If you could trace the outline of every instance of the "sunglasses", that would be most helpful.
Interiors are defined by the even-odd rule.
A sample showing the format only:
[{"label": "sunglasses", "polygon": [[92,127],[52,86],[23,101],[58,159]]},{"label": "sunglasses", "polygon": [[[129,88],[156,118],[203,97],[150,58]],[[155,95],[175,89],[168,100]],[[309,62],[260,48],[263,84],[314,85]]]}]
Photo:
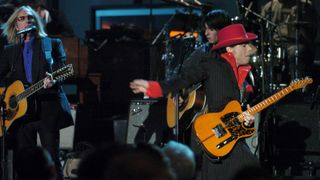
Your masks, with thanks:
[{"label": "sunglasses", "polygon": [[26,16],[21,16],[17,17],[17,21],[24,21],[25,19],[32,20],[34,19],[34,16],[30,15],[24,15]]}]

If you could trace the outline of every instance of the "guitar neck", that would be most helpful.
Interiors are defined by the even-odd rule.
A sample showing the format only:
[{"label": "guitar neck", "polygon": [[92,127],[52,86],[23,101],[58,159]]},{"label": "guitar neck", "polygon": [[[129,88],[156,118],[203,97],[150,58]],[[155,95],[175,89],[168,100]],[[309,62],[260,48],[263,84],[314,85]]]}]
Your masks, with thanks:
[{"label": "guitar neck", "polygon": [[44,79],[41,80],[31,86],[21,93],[22,94],[17,95],[17,101],[21,101],[19,100],[26,98],[30,96],[36,92],[43,88],[44,84]]},{"label": "guitar neck", "polygon": [[[244,112],[247,112],[252,115],[254,115],[259,112],[266,108],[272,104],[276,102],[296,89],[292,88],[294,87],[289,86],[285,88],[271,96],[259,103],[252,107],[246,111]],[[242,121],[244,120],[244,113],[240,113],[242,114],[238,115],[239,120]]]},{"label": "guitar neck", "polygon": [[[59,69],[52,73],[52,78],[57,81],[64,80],[68,77],[74,74],[72,63],[67,65]],[[19,103],[19,101],[30,96],[36,92],[43,88],[44,84],[44,78],[31,86],[30,87],[26,89],[18,95],[17,94],[16,99]]]}]

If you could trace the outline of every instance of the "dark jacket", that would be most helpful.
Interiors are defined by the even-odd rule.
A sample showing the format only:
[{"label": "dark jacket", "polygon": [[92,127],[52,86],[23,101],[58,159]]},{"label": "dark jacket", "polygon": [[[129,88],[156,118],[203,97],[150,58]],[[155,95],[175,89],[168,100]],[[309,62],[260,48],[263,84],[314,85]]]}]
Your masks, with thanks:
[{"label": "dark jacket", "polygon": [[[69,126],[73,124],[72,116],[71,116],[69,103],[60,83],[58,83],[50,88],[41,90],[27,98],[28,104],[28,109],[27,114],[29,113],[33,114],[33,119],[30,121],[35,121],[39,120],[43,121],[46,126],[53,131],[59,129]],[[46,60],[43,49],[41,38],[35,38],[33,46],[32,73],[32,85],[46,77],[46,72],[52,72],[64,66],[66,59],[66,55],[62,43],[60,39],[52,39],[52,52],[53,62]],[[16,80],[20,80],[26,87],[30,86],[26,79],[24,67],[23,55],[23,50],[22,45],[18,44],[6,46],[0,58],[0,70],[1,86],[8,86]]]},{"label": "dark jacket", "polygon": [[238,84],[236,79],[231,65],[225,60],[221,58],[214,52],[208,53],[206,54],[200,51],[195,51],[193,55],[190,56],[191,59],[186,60],[187,62],[183,66],[180,75],[176,78],[170,81],[160,82],[164,95],[165,96],[170,92],[176,92],[181,89],[189,87],[194,84],[202,82],[204,86],[208,104],[208,108],[209,112],[217,112],[223,110],[226,104],[232,100],[240,100],[240,94]]}]

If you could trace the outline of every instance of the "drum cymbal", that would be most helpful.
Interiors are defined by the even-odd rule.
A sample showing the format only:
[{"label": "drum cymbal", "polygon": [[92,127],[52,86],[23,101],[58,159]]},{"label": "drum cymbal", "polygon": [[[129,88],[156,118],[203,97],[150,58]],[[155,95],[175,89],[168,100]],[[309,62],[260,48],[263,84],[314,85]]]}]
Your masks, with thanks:
[{"label": "drum cymbal", "polygon": [[176,5],[180,5],[182,6],[191,8],[196,9],[200,9],[200,10],[204,7],[208,7],[213,8],[212,4],[210,3],[203,3],[198,0],[162,0],[169,3],[172,3]]},{"label": "drum cymbal", "polygon": [[187,7],[197,9],[201,8],[200,7],[191,3],[186,2],[182,0],[183,1],[177,0],[163,0],[163,1],[176,5]]}]

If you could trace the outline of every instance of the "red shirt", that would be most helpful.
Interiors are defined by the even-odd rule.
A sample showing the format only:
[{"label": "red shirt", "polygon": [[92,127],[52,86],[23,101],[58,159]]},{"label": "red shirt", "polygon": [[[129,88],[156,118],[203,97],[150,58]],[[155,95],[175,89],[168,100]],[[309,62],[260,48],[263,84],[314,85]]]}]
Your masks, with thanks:
[{"label": "red shirt", "polygon": [[241,88],[242,85],[251,69],[251,66],[249,65],[245,65],[237,67],[235,58],[233,54],[231,53],[223,53],[225,54],[221,54],[221,57],[227,61],[229,62],[229,63],[232,67],[236,78],[238,83],[239,88]]}]

